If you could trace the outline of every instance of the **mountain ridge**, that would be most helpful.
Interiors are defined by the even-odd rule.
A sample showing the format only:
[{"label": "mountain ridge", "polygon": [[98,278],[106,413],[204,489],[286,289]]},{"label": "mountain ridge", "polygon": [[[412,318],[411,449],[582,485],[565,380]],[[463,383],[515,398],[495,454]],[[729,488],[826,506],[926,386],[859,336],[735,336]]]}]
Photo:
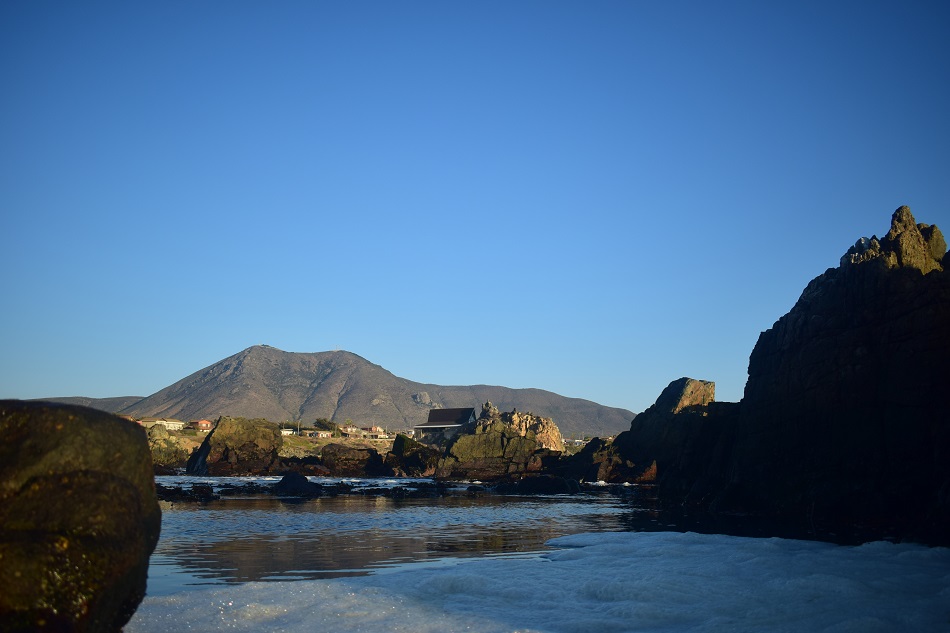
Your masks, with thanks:
[{"label": "mountain ridge", "polygon": [[425,421],[431,408],[477,407],[490,399],[500,410],[516,409],[552,418],[566,436],[579,435],[609,436],[627,429],[635,414],[630,411],[534,388],[519,389],[489,385],[450,386],[416,382],[396,376],[384,368],[354,353],[342,350],[323,352],[287,352],[267,345],[255,345],[195,372],[149,396],[106,398],[51,398],[46,400],[74,403],[137,417],[214,418],[223,415],[265,418],[275,422],[292,421],[310,422],[320,417],[342,424],[348,419],[363,425],[377,425],[392,429],[407,428]]}]

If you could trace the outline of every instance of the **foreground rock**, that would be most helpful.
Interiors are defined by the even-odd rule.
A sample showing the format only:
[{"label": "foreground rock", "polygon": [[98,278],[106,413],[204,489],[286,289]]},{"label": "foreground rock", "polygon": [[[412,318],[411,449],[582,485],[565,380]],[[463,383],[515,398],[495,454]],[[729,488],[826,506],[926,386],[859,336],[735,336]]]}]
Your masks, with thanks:
[{"label": "foreground rock", "polygon": [[282,444],[282,437],[278,425],[265,420],[223,417],[206,437],[199,448],[188,459],[186,471],[189,475],[210,476],[237,476],[266,474],[279,467],[279,451]]},{"label": "foreground rock", "polygon": [[83,407],[34,402],[1,401],[0,410],[0,526],[0,631],[118,631],[130,618],[145,594],[148,560],[159,538],[161,515],[156,496],[147,439],[143,428],[109,414]]},{"label": "foreground rock", "polygon": [[[810,283],[793,309],[760,337],[750,357],[749,374],[735,436],[731,471],[713,499],[718,508],[733,510],[755,507],[776,515],[804,517],[811,522],[862,524],[920,538],[950,540],[950,406],[944,396],[950,383],[950,274],[944,270],[946,243],[937,226],[917,225],[907,207],[896,210],[886,238],[862,240],[842,260],[841,267],[830,269]],[[869,247],[858,255],[862,242]]]},{"label": "foreground rock", "polygon": [[886,238],[863,238],[842,257],[841,265],[812,280],[792,310],[761,335],[750,357],[749,379],[740,404],[710,402],[703,381],[677,380],[610,445],[591,448],[589,462],[572,466],[597,472],[606,482],[654,478],[664,504],[771,518],[819,534],[850,532],[870,538],[908,538],[950,545],[950,405],[944,397],[950,378],[950,274],[943,267],[948,261],[945,240],[937,227],[917,224],[904,206],[895,212]]}]

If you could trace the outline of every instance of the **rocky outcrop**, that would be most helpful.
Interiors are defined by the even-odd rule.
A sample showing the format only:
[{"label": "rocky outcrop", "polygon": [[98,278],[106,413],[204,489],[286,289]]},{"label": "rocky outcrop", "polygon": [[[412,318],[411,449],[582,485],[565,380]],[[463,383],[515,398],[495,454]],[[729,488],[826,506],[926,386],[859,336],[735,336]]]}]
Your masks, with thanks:
[{"label": "rocky outcrop", "polygon": [[179,438],[170,434],[163,424],[154,424],[147,432],[148,442],[153,464],[156,474],[173,474],[176,469],[185,467],[192,451],[189,443],[181,442]]},{"label": "rocky outcrop", "polygon": [[282,443],[282,437],[278,426],[265,420],[223,417],[206,437],[200,447],[188,459],[186,472],[191,475],[232,476],[265,474],[279,468],[279,453]]},{"label": "rocky outcrop", "polygon": [[280,496],[286,496],[311,498],[321,496],[323,491],[321,486],[315,482],[310,482],[308,478],[301,474],[292,472],[284,475],[280,481],[273,488],[273,494]]},{"label": "rocky outcrop", "polygon": [[663,390],[656,403],[632,420],[631,429],[620,434],[611,442],[598,439],[591,441],[577,454],[563,461],[560,472],[584,481],[651,483],[657,479],[658,464],[664,464],[664,474],[669,475],[669,471],[687,466],[696,459],[704,460],[706,447],[701,442],[708,441],[718,433],[717,425],[729,408],[728,404],[714,403],[715,383],[683,377],[671,383]]},{"label": "rocky outcrop", "polygon": [[941,231],[935,225],[917,224],[909,208],[904,205],[896,210],[892,217],[891,227],[883,239],[879,241],[876,236],[860,238],[840,260],[841,267],[873,261],[887,268],[910,268],[918,270],[924,274],[934,271],[942,271],[944,267],[942,261],[947,251],[947,244]]},{"label": "rocky outcrop", "polygon": [[397,476],[412,477],[430,477],[434,475],[441,455],[440,451],[420,443],[402,434],[398,434],[395,439],[391,451],[385,456],[385,462]]},{"label": "rocky outcrop", "polygon": [[541,447],[553,451],[563,452],[564,448],[561,432],[551,418],[546,418],[529,413],[521,413],[516,410],[509,412],[502,413],[489,401],[484,404],[480,416],[480,420],[499,420],[513,431],[524,437],[532,436]]},{"label": "rocky outcrop", "polygon": [[860,532],[868,537],[909,537],[935,543],[950,543],[950,406],[942,396],[950,380],[950,273],[944,270],[946,242],[937,227],[916,223],[906,206],[894,212],[890,229],[883,239],[863,238],[842,257],[841,264],[810,282],[791,311],[760,336],[750,356],[749,378],[740,404],[709,402],[712,392],[695,381],[675,382],[609,446],[593,447],[591,457],[600,449],[600,474],[604,480],[634,480],[654,465],[661,503],[766,517],[818,533]]},{"label": "rocky outcrop", "polygon": [[385,464],[382,458],[376,450],[371,448],[351,447],[340,444],[328,444],[322,449],[321,458],[322,463],[334,476],[353,477],[370,477],[393,476],[393,470]]},{"label": "rocky outcrop", "polygon": [[146,592],[148,560],[159,538],[161,514],[157,500],[147,439],[143,428],[120,418],[85,407],[37,402],[1,401],[0,406],[0,558],[0,629],[7,631],[119,631],[131,617]]},{"label": "rocky outcrop", "polygon": [[[451,441],[437,467],[436,477],[443,479],[470,479],[488,481],[521,476],[532,473],[537,473],[554,462],[560,453],[545,447],[544,443],[563,448],[560,432],[552,420],[515,412],[501,414],[489,401],[483,407],[480,417],[471,427],[463,428],[461,433]],[[543,441],[538,439],[537,432],[542,432]]]},{"label": "rocky outcrop", "polygon": [[761,508],[778,515],[809,515],[809,520],[880,525],[906,533],[927,533],[950,516],[950,405],[938,395],[946,392],[950,377],[950,276],[941,266],[946,244],[939,228],[916,223],[907,206],[894,212],[890,230],[879,243],[871,237],[866,250],[852,249],[837,269],[830,269],[810,283],[793,309],[760,337],[750,357],[749,372],[736,439],[734,463],[718,505],[723,509]]}]

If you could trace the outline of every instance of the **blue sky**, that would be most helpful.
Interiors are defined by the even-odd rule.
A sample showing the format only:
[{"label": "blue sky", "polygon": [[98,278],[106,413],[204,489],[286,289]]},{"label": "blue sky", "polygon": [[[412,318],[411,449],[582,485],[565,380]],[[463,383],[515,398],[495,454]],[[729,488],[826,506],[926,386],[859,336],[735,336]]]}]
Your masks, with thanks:
[{"label": "blue sky", "polygon": [[0,219],[4,245],[0,252],[0,397],[148,395],[254,343],[300,352],[348,349],[404,378],[423,382],[535,387],[641,412],[671,380],[684,376],[716,381],[720,400],[739,400],[756,337],[793,306],[806,283],[832,265],[859,236],[886,233],[894,208],[909,204],[918,220],[950,229],[950,9],[945,2],[628,2],[5,2],[0,5]]}]

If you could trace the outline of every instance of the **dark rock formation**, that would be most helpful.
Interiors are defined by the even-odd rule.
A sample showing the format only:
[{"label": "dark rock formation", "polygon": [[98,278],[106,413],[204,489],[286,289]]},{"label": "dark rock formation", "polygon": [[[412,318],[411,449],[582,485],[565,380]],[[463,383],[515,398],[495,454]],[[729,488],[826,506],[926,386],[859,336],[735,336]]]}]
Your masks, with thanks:
[{"label": "dark rock formation", "polygon": [[281,458],[278,469],[281,472],[292,472],[306,476],[327,476],[332,474],[320,460],[318,456],[310,455],[303,457],[287,457]]},{"label": "dark rock formation", "polygon": [[278,426],[265,420],[223,417],[206,437],[200,447],[192,454],[187,463],[187,473],[194,475],[231,476],[264,474],[272,471],[279,465],[278,454],[283,441]]},{"label": "dark rock formation", "polygon": [[118,631],[131,617],[145,593],[149,557],[158,540],[161,520],[146,435],[142,428],[118,417],[85,407],[36,402],[1,401],[0,406],[0,548],[0,631]]},{"label": "dark rock formation", "polygon": [[549,442],[555,439],[560,443],[560,433],[552,421],[527,414],[518,414],[515,410],[508,414],[500,414],[489,401],[483,407],[482,414],[471,428],[463,428],[461,433],[451,441],[437,467],[436,477],[443,479],[473,479],[489,481],[538,473],[555,462],[560,453],[546,448],[538,439],[536,431],[542,431]]},{"label": "dark rock formation", "polygon": [[305,476],[298,473],[287,473],[274,487],[273,493],[280,496],[309,497],[319,497],[322,493],[322,486],[316,483],[312,482]]},{"label": "dark rock formation", "polygon": [[720,431],[710,426],[716,424],[710,417],[719,418],[727,405],[717,403],[710,407],[715,395],[715,383],[708,381],[696,380],[684,377],[672,382],[661,394],[655,404],[636,417],[631,424],[631,429],[618,435],[613,442],[596,439],[588,443],[581,452],[563,461],[559,469],[564,474],[584,481],[627,482],[641,483],[656,481],[658,463],[664,464],[667,469],[686,467],[695,459],[704,460],[707,448],[701,442],[711,440]]},{"label": "dark rock formation", "polygon": [[322,449],[321,458],[324,465],[334,476],[355,477],[368,477],[393,476],[393,470],[384,463],[382,458],[376,450],[371,448],[358,448],[350,447],[340,444],[328,444]]},{"label": "dark rock formation", "polygon": [[809,284],[793,309],[760,337],[752,353],[727,486],[715,502],[723,509],[761,508],[778,515],[807,516],[811,522],[876,524],[906,534],[928,534],[942,524],[945,540],[950,537],[950,409],[944,397],[950,380],[950,274],[941,267],[946,244],[937,226],[917,225],[907,206],[893,214],[891,228],[883,240],[869,239],[863,253],[848,252],[839,268],[828,270]]},{"label": "dark rock formation", "polygon": [[494,489],[498,494],[515,495],[538,495],[561,494],[575,494],[581,491],[579,483],[575,480],[552,475],[536,475],[497,484]]},{"label": "dark rock formation", "polygon": [[[931,542],[950,543],[950,407],[944,397],[950,377],[950,272],[944,271],[946,242],[937,227],[916,223],[906,206],[893,214],[891,227],[884,239],[863,238],[845,254],[838,269],[830,269],[807,285],[795,307],[760,336],[750,356],[749,378],[740,404],[713,403],[698,383],[677,381],[611,445],[591,447],[588,462],[574,465],[607,481],[634,481],[655,464],[655,478],[661,503],[772,518],[819,533],[850,531],[870,537],[908,537]],[[699,397],[682,403],[675,393],[689,394],[692,385]]]},{"label": "dark rock formation", "polygon": [[414,477],[430,477],[434,475],[441,455],[440,451],[420,443],[402,434],[397,434],[390,452],[386,455],[385,462],[397,476]]}]

